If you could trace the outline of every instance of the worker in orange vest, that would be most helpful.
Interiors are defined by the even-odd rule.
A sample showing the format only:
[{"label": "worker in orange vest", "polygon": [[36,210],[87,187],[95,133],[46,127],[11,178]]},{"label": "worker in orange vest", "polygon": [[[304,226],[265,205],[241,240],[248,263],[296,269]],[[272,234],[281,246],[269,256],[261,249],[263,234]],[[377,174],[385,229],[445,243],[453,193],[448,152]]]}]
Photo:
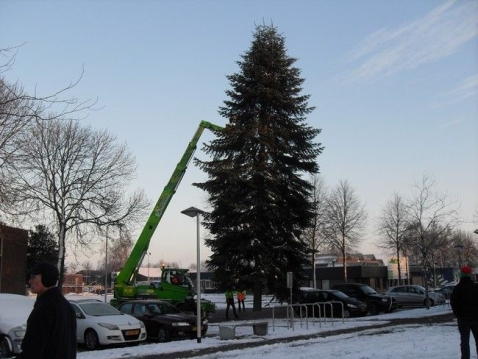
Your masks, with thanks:
[{"label": "worker in orange vest", "polygon": [[239,290],[237,291],[238,309],[240,313],[241,311],[241,303],[242,305],[243,310],[245,313],[245,306],[244,302],[246,297],[246,291],[244,290]]}]

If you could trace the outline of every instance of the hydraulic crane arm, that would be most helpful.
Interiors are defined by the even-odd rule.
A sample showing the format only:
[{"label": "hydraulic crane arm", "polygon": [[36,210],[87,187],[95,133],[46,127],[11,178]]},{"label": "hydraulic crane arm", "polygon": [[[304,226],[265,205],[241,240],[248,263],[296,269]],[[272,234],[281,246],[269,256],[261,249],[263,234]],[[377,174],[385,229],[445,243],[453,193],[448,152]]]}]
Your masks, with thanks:
[{"label": "hydraulic crane arm", "polygon": [[204,129],[208,129],[214,131],[223,131],[222,127],[206,121],[201,121],[198,128],[188,145],[182,157],[178,163],[169,181],[163,190],[136,243],[124,266],[116,278],[116,282],[119,286],[131,284],[138,269],[149,247],[150,241],[168,205],[183,177],[189,163],[192,158]]}]

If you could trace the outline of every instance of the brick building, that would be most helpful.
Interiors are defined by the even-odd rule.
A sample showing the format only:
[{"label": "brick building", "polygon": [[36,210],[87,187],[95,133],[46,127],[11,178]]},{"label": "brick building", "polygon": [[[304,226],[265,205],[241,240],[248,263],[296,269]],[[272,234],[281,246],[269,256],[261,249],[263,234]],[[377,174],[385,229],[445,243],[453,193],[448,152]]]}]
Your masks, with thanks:
[{"label": "brick building", "polygon": [[26,273],[27,257],[28,235],[28,231],[23,229],[11,227],[4,225],[0,225],[0,293],[8,293],[25,295],[26,291]]},{"label": "brick building", "polygon": [[83,292],[83,276],[80,272],[80,274],[65,274],[64,276],[64,280],[62,286],[62,290],[63,294],[73,293],[80,294]]}]

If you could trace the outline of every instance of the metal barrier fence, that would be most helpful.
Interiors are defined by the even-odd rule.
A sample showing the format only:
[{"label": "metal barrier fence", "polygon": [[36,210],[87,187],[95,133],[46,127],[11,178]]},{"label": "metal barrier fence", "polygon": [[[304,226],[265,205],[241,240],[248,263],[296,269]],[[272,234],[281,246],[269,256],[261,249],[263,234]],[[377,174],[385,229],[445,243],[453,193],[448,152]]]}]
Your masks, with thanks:
[{"label": "metal barrier fence", "polygon": [[[298,312],[299,316],[300,328],[304,322],[307,330],[309,326],[309,306],[311,309],[311,320],[313,327],[317,322],[320,328],[322,327],[322,323],[327,324],[326,307],[330,305],[330,322],[333,327],[334,324],[334,320],[340,317],[335,317],[334,313],[333,304],[337,303],[341,305],[341,312],[342,322],[345,323],[344,310],[344,304],[339,301],[330,301],[328,302],[302,303],[300,304],[291,304],[284,306],[272,307],[272,329],[275,330],[275,309],[278,308],[282,309],[286,308],[287,316],[287,325],[288,329],[295,330],[295,312],[294,308],[299,308]],[[318,317],[315,315],[318,310]],[[324,315],[322,315],[322,306],[323,310]]]}]

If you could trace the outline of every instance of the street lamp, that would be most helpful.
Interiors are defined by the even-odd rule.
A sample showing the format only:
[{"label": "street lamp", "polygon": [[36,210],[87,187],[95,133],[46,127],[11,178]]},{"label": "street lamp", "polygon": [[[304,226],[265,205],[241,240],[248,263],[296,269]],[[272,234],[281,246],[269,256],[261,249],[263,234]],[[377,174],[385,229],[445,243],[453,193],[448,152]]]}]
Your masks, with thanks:
[{"label": "street lamp", "polygon": [[150,281],[150,257],[151,253],[150,252],[146,253],[148,254],[148,268],[147,272],[148,282]]},{"label": "street lamp", "polygon": [[104,300],[106,304],[107,302],[107,295],[108,289],[107,291],[108,285],[108,267],[107,269],[108,261],[108,232],[105,239],[105,287]]},{"label": "street lamp", "polygon": [[197,315],[197,343],[201,343],[201,299],[200,276],[200,214],[205,212],[194,207],[191,207],[187,209],[180,212],[192,218],[197,217],[197,279],[197,285],[196,283],[197,291],[197,305],[196,309]]}]

